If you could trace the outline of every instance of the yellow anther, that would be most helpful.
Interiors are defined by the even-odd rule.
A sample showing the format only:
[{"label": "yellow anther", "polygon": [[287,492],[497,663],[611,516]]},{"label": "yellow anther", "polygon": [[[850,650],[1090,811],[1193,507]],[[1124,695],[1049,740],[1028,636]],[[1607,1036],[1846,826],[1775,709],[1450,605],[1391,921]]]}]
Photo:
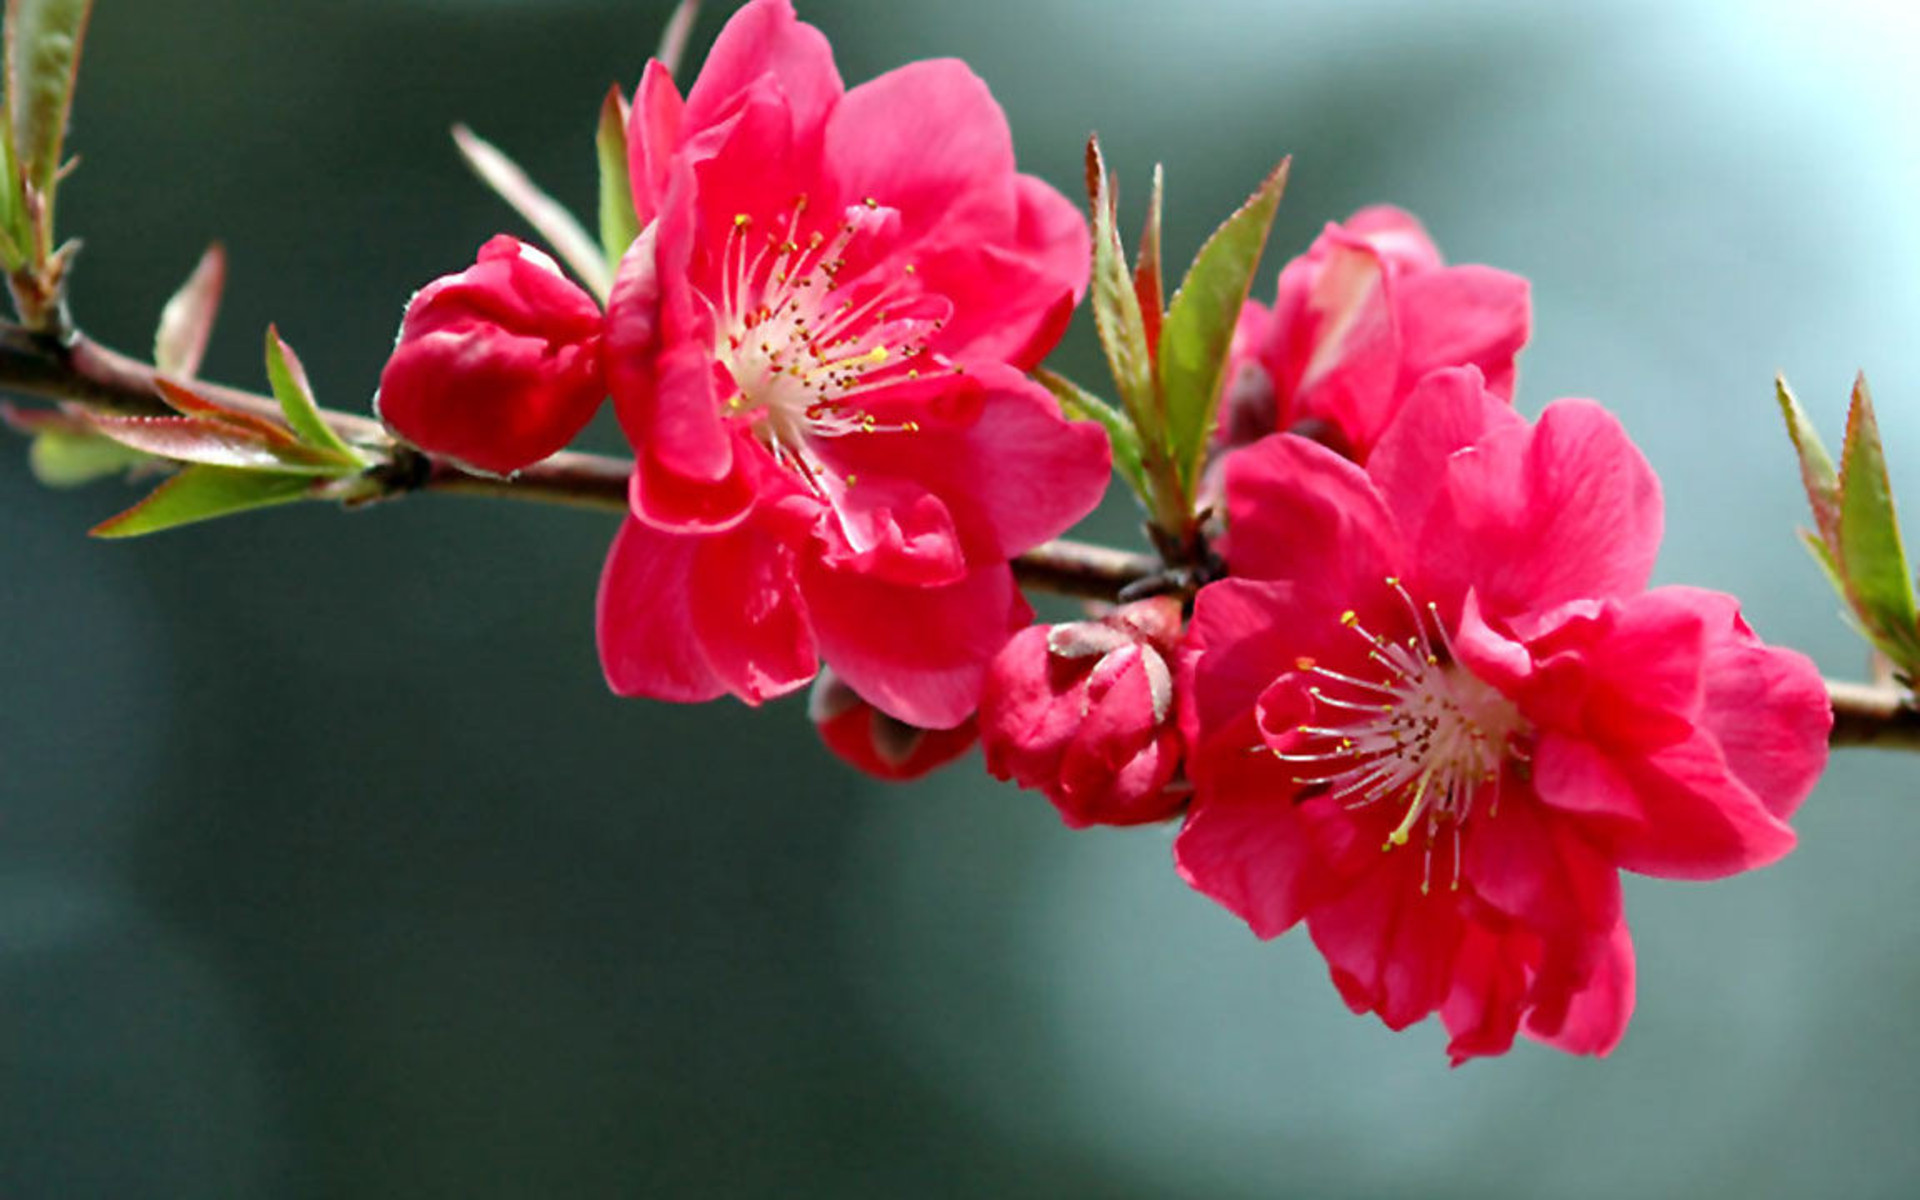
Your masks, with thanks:
[{"label": "yellow anther", "polygon": [[1357,625],[1357,613],[1353,610],[1346,610],[1341,615],[1339,619],[1341,625],[1351,627]]}]

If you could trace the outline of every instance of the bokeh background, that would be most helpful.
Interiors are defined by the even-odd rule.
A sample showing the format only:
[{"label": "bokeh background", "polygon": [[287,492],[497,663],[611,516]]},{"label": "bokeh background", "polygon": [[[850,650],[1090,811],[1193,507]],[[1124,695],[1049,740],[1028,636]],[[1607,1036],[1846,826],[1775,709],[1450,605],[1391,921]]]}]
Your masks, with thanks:
[{"label": "bokeh background", "polygon": [[[83,532],[135,496],[115,483],[55,494],[30,481],[19,441],[0,455],[0,1196],[35,1197],[1166,1196],[1906,1196],[1920,1188],[1920,804],[1913,759],[1848,752],[1798,818],[1802,848],[1775,869],[1712,887],[1630,881],[1642,983],[1634,1027],[1610,1061],[1577,1061],[1537,1047],[1449,1072],[1437,1027],[1397,1035],[1346,1013],[1304,937],[1263,945],[1173,876],[1167,830],[1070,834],[1041,798],[991,783],[973,761],[916,787],[881,787],[837,765],[814,742],[800,702],[680,708],[607,696],[593,656],[590,603],[609,518],[500,502],[428,497],[350,515],[313,505],[109,545]],[[1416,210],[1455,260],[1492,262],[1534,279],[1538,334],[1523,363],[1522,407],[1577,393],[1614,405],[1667,481],[1669,531],[1660,576],[1739,592],[1763,635],[1808,649],[1831,674],[1859,674],[1862,654],[1792,535],[1802,507],[1769,390],[1784,369],[1835,438],[1853,369],[1871,371],[1899,483],[1920,498],[1920,250],[1920,23],[1903,3],[1145,0],[812,1],[851,81],[921,56],[962,55],[997,89],[1028,167],[1072,189],[1086,132],[1098,128],[1136,206],[1154,160],[1167,164],[1172,250],[1187,254],[1282,153],[1297,161],[1259,292],[1324,222],[1381,199]],[[593,202],[591,119],[609,81],[633,82],[668,7],[639,0],[100,0],[70,143],[85,161],[63,196],[65,230],[85,238],[73,307],[96,337],[140,350],[163,300],[214,236],[230,248],[233,275],[206,374],[258,387],[260,330],[277,320],[333,406],[364,407],[408,293],[515,219],[464,173],[445,128],[465,119],[585,212]],[[1091,336],[1077,328],[1059,362],[1097,380]],[[1116,502],[1092,532],[1125,541],[1134,522]],[[729,5],[711,4],[695,42],[702,51]]]}]

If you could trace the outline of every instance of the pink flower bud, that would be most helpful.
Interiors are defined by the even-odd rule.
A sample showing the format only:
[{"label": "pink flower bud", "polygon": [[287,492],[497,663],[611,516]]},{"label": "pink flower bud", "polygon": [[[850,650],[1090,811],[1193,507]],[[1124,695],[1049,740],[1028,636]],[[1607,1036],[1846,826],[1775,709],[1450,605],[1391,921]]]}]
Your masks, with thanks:
[{"label": "pink flower bud", "polygon": [[1180,603],[1169,596],[1124,605],[1097,621],[1030,627],[1016,635],[991,664],[981,704],[981,734],[988,768],[995,776],[1044,791],[1069,826],[1126,825],[1167,819],[1177,814],[1183,797],[1168,788],[1181,759],[1169,661],[1181,627]]},{"label": "pink flower bud", "polygon": [[376,408],[390,429],[422,449],[491,473],[508,474],[562,449],[591,418],[605,395],[601,353],[602,313],[593,298],[566,278],[547,255],[503,234],[488,241],[468,270],[438,279],[417,293],[408,306],[398,344],[383,373]]},{"label": "pink flower bud", "polygon": [[868,774],[891,782],[917,778],[963,755],[977,740],[976,719],[970,716],[955,729],[931,730],[909,725],[876,709],[826,667],[819,672],[809,696],[809,714],[827,748],[847,763]]}]

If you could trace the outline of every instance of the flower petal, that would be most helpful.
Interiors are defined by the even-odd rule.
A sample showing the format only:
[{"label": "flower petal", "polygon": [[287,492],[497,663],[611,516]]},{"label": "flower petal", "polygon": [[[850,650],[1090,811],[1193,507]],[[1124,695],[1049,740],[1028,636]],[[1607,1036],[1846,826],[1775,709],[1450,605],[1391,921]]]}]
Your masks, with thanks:
[{"label": "flower petal", "polygon": [[1068,422],[1046,390],[1010,368],[989,363],[960,377],[946,376],[895,385],[862,397],[879,422],[876,431],[816,441],[817,452],[840,476],[856,476],[855,495],[871,481],[898,480],[939,497],[951,514],[969,562],[1005,561],[1062,532],[1097,507],[1109,480],[1110,454],[1103,431],[1089,422]]},{"label": "flower petal", "polygon": [[1534,787],[1541,800],[1576,822],[1584,835],[1623,868],[1672,879],[1713,879],[1772,863],[1793,848],[1795,834],[1733,776],[1712,735],[1700,731],[1683,741],[1663,747],[1642,759],[1616,759],[1593,744],[1554,732],[1541,735],[1533,756]]},{"label": "flower petal", "polygon": [[1549,405],[1534,428],[1499,430],[1447,459],[1445,495],[1419,535],[1424,580],[1445,581],[1437,589],[1451,597],[1475,587],[1489,617],[1542,611],[1567,601],[1634,594],[1646,587],[1663,529],[1660,487],[1650,467],[1613,416],[1591,401],[1563,400]]},{"label": "flower petal", "polygon": [[704,702],[724,694],[728,687],[709,662],[696,636],[689,584],[700,539],[657,531],[630,517],[623,522],[604,565],[597,596],[597,637],[601,664],[609,687],[617,694],[683,702]]},{"label": "flower petal", "polygon": [[1488,267],[1468,265],[1409,275],[1396,281],[1395,301],[1401,341],[1401,386],[1411,386],[1436,368],[1471,365],[1485,376],[1487,390],[1502,400],[1512,400],[1516,359],[1531,333],[1530,284],[1518,275]]},{"label": "flower petal", "polygon": [[960,581],[942,586],[918,587],[890,583],[804,558],[799,580],[823,658],[848,685],[880,710],[906,723],[930,729],[947,729],[959,724],[976,710],[988,662],[1007,641],[1025,607],[1005,562],[979,568]]},{"label": "flower petal", "polygon": [[1235,453],[1226,466],[1229,524],[1225,554],[1237,578],[1291,579],[1315,590],[1342,596],[1378,587],[1382,579],[1395,574],[1402,556],[1398,527],[1365,473],[1355,464],[1318,444],[1293,435],[1276,435]]},{"label": "flower petal", "polygon": [[1018,214],[1014,185],[1014,153],[1005,115],[983,82],[959,59],[915,61],[850,90],[827,122],[825,150],[829,171],[839,181],[840,193],[850,204],[870,197],[900,212],[906,239],[914,242],[934,236],[954,244],[984,239],[1003,244],[1018,234]]},{"label": "flower petal", "polygon": [[692,615],[692,628],[712,669],[734,695],[752,705],[797,689],[813,679],[819,664],[813,636],[796,581],[792,551],[757,522],[749,521],[726,533],[695,537],[697,547],[689,576],[683,581]]},{"label": "flower petal", "polygon": [[384,422],[414,445],[494,474],[508,474],[561,450],[587,424],[605,397],[600,307],[542,252],[504,235],[487,241],[468,270],[429,283],[409,304],[398,343],[382,374],[376,407]]},{"label": "flower petal", "polygon": [[687,97],[685,121],[692,128],[702,128],[725,118],[740,102],[742,94],[763,77],[772,76],[789,99],[798,127],[809,128],[821,123],[844,91],[827,39],[819,30],[798,20],[789,0],[752,0],[733,15],[716,39]]}]

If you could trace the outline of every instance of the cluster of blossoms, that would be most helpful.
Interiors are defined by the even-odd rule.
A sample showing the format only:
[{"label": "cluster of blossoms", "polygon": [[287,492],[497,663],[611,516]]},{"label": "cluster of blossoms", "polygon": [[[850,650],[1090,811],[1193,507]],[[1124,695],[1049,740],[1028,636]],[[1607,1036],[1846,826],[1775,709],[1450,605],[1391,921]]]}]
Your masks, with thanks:
[{"label": "cluster of blossoms", "polygon": [[1831,709],[1811,662],[1757,640],[1729,596],[1647,585],[1663,523],[1658,481],[1612,417],[1588,401],[1556,401],[1532,424],[1510,407],[1516,360],[1531,324],[1526,281],[1486,267],[1446,266],[1417,221],[1395,209],[1368,209],[1326,232],[1281,272],[1274,307],[1246,303],[1233,340],[1203,501],[1226,518],[1214,537],[1227,577],[1051,626],[1033,626],[1009,563],[1091,511],[1109,480],[1109,442],[1097,424],[1071,421],[1030,376],[1088,286],[1089,230],[1074,204],[1015,168],[1006,122],[983,84],[958,62],[918,62],[846,91],[823,38],[780,0],[752,0],[727,26],[687,95],[653,62],[635,94],[627,136],[638,230],[603,306],[532,247],[495,237],[472,267],[417,294],[381,384],[381,416],[408,441],[486,471],[509,473],[561,449],[609,396],[635,455],[629,509],[605,565],[598,607],[600,658],[616,692],[667,700],[770,699],[814,682],[810,713],[839,755],[882,778],[911,778],[982,744],[989,771],[1046,793],[1070,826],[1182,820],[1174,855],[1187,882],[1273,938],[1304,919],[1348,1005],[1399,1028],[1439,1012],[1455,1061],[1505,1051],[1520,1031],[1570,1051],[1603,1054],[1619,1040],[1633,1004],[1633,963],[1617,872],[1706,879],[1770,863],[1793,845],[1787,819],[1823,769]]}]

